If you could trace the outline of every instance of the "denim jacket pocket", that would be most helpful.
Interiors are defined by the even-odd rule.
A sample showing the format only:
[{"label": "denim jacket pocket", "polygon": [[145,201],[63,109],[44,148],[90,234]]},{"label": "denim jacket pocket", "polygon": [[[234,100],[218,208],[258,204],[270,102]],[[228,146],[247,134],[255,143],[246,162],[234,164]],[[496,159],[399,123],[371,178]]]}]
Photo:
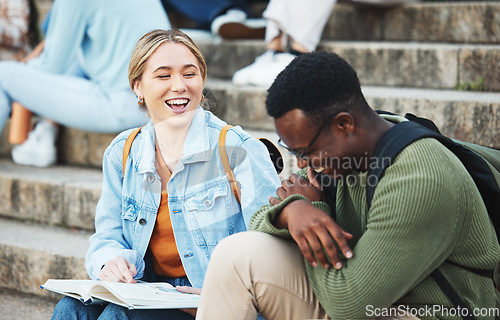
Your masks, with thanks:
[{"label": "denim jacket pocket", "polygon": [[189,198],[185,201],[185,206],[186,210],[191,211],[208,211],[213,209],[215,205],[218,198],[227,196],[227,187],[224,181],[218,181],[216,185],[208,187],[193,193],[193,196]]},{"label": "denim jacket pocket", "polygon": [[138,216],[139,210],[139,209],[132,199],[127,199],[127,198],[122,200],[122,207],[121,218],[125,220],[132,221],[136,221]]},{"label": "denim jacket pocket", "polygon": [[221,179],[217,181],[217,179],[205,183],[202,188],[192,192],[192,196],[185,200],[184,205],[187,221],[186,220],[188,229],[193,236],[197,245],[202,246],[214,246],[223,238],[229,235],[232,228],[230,226],[231,222],[229,218],[232,215],[230,199],[228,196],[228,188],[226,180]]}]

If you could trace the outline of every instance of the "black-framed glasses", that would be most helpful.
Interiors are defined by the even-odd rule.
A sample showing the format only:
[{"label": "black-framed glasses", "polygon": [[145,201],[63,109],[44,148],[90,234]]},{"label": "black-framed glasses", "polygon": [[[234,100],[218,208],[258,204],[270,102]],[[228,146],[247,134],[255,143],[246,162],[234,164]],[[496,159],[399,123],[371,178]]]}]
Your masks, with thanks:
[{"label": "black-framed glasses", "polygon": [[303,159],[305,155],[307,155],[314,143],[317,139],[321,133],[328,125],[341,111],[340,111],[333,114],[326,119],[318,130],[317,132],[310,142],[301,152],[295,149],[289,148],[286,144],[285,145],[281,139],[282,138],[278,139],[278,145],[284,148],[289,152],[295,156],[301,159]]}]

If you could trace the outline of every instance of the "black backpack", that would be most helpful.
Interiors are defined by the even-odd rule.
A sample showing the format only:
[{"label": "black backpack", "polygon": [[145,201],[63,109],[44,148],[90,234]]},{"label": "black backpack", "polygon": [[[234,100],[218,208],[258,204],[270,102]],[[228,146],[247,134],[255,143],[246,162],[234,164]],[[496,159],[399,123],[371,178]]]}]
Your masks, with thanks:
[{"label": "black backpack", "polygon": [[[430,119],[420,118],[411,114],[406,114],[404,119],[386,132],[378,143],[373,153],[373,157],[379,159],[377,167],[370,168],[367,176],[371,183],[367,183],[366,192],[367,205],[369,210],[377,182],[383,177],[385,171],[390,165],[396,156],[408,145],[422,138],[432,137],[438,140],[459,158],[473,179],[482,197],[498,238],[500,231],[500,151],[448,138],[442,135],[434,123]],[[458,295],[452,286],[437,268],[431,276],[456,308],[460,306],[469,309],[469,315],[463,319],[474,319],[470,308]],[[485,272],[484,270],[469,269],[469,271],[494,279],[494,270]],[[376,111],[384,117],[393,117],[397,115],[382,111]]]}]

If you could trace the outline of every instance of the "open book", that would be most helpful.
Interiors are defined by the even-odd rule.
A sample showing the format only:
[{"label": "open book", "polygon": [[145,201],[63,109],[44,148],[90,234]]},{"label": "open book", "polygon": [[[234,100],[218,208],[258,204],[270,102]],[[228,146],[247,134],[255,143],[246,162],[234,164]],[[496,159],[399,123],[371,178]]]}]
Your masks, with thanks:
[{"label": "open book", "polygon": [[189,308],[197,308],[200,296],[195,294],[188,294],[177,291],[172,285],[163,282],[149,283],[143,282],[135,284],[111,282],[91,280],[60,280],[50,279],[45,283],[39,287],[56,293],[63,294],[81,301],[85,304],[110,302],[119,305],[132,309],[166,309]]}]

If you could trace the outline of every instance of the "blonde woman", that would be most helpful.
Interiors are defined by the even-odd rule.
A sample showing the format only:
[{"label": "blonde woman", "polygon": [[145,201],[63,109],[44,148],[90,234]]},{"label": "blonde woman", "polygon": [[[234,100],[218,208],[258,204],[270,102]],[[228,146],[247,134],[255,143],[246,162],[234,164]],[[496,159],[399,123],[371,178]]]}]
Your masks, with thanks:
[{"label": "blonde woman", "polygon": [[[202,92],[207,75],[205,60],[200,51],[188,36],[177,30],[169,31],[157,30],[147,34],[140,39],[133,53],[129,68],[129,82],[143,109],[147,110],[151,121],[143,127],[133,141],[126,163],[123,168],[123,152],[125,143],[133,130],[126,131],[117,136],[105,152],[103,163],[104,178],[101,198],[97,206],[96,221],[96,233],[91,237],[86,262],[87,271],[91,278],[101,280],[134,283],[138,280],[168,282],[175,286],[190,286],[201,289],[211,254],[218,242],[227,236],[247,229],[250,217],[260,206],[266,203],[279,185],[278,177],[265,146],[238,127],[230,129],[226,137],[226,148],[231,167],[241,189],[241,206],[233,193],[223,167],[218,147],[219,134],[225,123],[201,106],[203,98]],[[166,319],[193,319],[192,315],[179,310],[129,310],[115,305],[85,306],[72,298],[63,298],[56,308],[53,319],[105,319],[148,319],[159,317]]]}]

